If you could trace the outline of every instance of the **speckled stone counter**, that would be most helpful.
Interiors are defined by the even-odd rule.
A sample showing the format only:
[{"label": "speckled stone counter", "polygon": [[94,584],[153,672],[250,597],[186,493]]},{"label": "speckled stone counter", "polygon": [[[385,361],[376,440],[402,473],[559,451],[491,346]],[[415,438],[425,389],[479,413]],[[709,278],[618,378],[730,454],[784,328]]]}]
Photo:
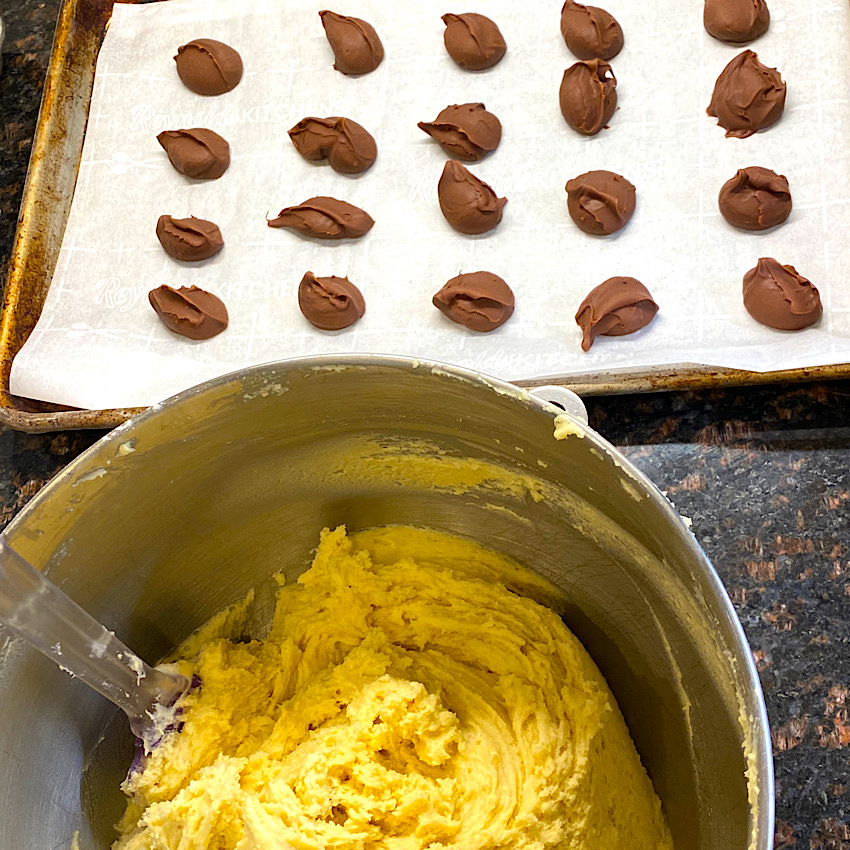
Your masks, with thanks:
[{"label": "speckled stone counter", "polygon": [[[777,779],[777,849],[850,850],[850,469],[850,382],[590,399],[591,425],[615,444],[669,495],[681,513],[693,519],[693,531],[715,565],[743,622],[762,680],[772,727]],[[59,0],[5,0],[2,12],[8,26],[0,93],[0,265],[4,269],[8,258]],[[54,475],[101,435],[92,432],[31,436],[0,430],[0,524],[5,524]]]}]

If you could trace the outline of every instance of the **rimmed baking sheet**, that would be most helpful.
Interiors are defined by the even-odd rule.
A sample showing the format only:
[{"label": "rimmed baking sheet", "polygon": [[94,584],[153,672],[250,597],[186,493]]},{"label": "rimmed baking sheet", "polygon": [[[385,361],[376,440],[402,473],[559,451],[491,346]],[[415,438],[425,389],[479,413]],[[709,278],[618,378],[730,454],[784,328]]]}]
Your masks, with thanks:
[{"label": "rimmed baking sheet", "polygon": [[[252,362],[308,353],[366,351],[401,353],[455,362],[521,382],[553,379],[605,391],[747,381],[742,369],[765,370],[753,380],[842,375],[850,358],[850,302],[839,244],[850,205],[847,157],[841,150],[850,126],[847,89],[847,53],[848,8],[814,0],[804,8],[774,0],[772,30],[754,46],[767,63],[779,67],[789,84],[788,112],[778,126],[747,141],[727,140],[704,111],[714,80],[736,49],[712,41],[701,28],[701,2],[608,2],[627,32],[627,47],[613,63],[620,82],[620,108],[609,130],[589,141],[571,133],[557,111],[557,89],[563,69],[573,61],[557,32],[557,13],[491,0],[486,11],[500,23],[510,47],[504,62],[486,74],[468,75],[451,64],[441,46],[442,23],[427,9],[390,8],[375,0],[340,9],[372,20],[384,39],[388,59],[374,74],[353,81],[333,71],[314,3],[257,2],[247,23],[233,24],[233,4],[217,4],[203,32],[241,47],[248,70],[241,86],[221,99],[200,99],[181,87],[173,71],[173,45],[195,36],[200,5],[192,0],[169,0],[169,8],[121,7],[102,50],[90,124],[77,190],[78,203],[88,190],[105,202],[115,242],[104,242],[101,220],[86,229],[86,210],[74,208],[41,324],[15,363],[13,390],[90,408],[144,405],[206,377]],[[510,199],[504,223],[489,237],[470,240],[451,231],[440,216],[434,191],[445,156],[414,126],[450,102],[482,100],[501,117],[506,133],[500,150],[474,170]],[[740,306],[740,278],[759,256],[772,255],[796,265],[820,287],[827,312],[821,327],[791,337],[756,326]],[[612,274],[632,274],[648,284],[663,310],[653,327],[627,340],[601,340],[588,355],[581,354],[572,314],[588,288]],[[355,181],[302,162],[284,132],[306,114],[348,114],[374,131],[382,153],[374,170]],[[741,165],[772,165],[791,179],[796,209],[786,226],[763,236],[733,232],[717,214],[715,198],[720,184]],[[580,235],[566,216],[563,183],[579,172],[600,166],[623,172],[639,187],[639,211],[627,229],[612,241]],[[499,272],[518,293],[516,318],[495,334],[479,337],[450,324],[429,305],[432,292],[458,271],[478,268]],[[367,207],[379,223],[361,244],[329,247],[266,228],[263,216],[313,194],[337,194]],[[231,309],[231,329],[201,346],[170,337],[147,306],[146,290],[160,283],[202,285],[224,296]],[[349,333],[325,335],[307,326],[294,304],[296,283],[311,264],[318,273],[348,274],[367,294],[367,317]],[[235,161],[221,182],[191,185],[171,169],[154,138],[164,121],[213,127],[232,140]],[[221,258],[201,269],[179,266],[161,255],[150,225],[166,207],[218,220],[228,241]],[[132,98],[108,102],[110,75],[130,73]],[[819,59],[794,53],[808,29],[822,34]],[[123,30],[122,18],[145,20],[150,44]],[[114,122],[124,143],[99,148],[99,133]],[[56,324],[64,300],[80,313]],[[268,51],[245,48],[266,40]],[[296,48],[281,56],[280,41]]]}]

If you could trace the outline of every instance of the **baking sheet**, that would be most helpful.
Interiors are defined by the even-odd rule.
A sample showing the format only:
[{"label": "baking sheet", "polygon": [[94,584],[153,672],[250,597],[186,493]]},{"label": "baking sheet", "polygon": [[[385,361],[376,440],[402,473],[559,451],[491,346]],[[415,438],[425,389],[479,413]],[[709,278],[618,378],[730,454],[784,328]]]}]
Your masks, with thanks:
[{"label": "baking sheet", "polygon": [[[301,354],[375,351],[448,360],[513,380],[692,362],[762,371],[850,361],[850,308],[841,243],[849,208],[848,6],[819,0],[795,4],[772,0],[772,30],[754,46],[766,63],[779,67],[790,86],[786,115],[777,127],[745,141],[727,139],[704,111],[717,75],[737,50],[710,40],[701,27],[702,2],[608,2],[626,30],[627,47],[614,61],[621,104],[609,130],[590,140],[567,129],[558,111],[557,92],[563,69],[573,62],[558,32],[558,8],[491,0],[479,9],[497,20],[510,46],[505,60],[489,72],[471,75],[453,66],[442,47],[443,26],[430,4],[349,3],[337,10],[369,19],[382,35],[388,58],[372,75],[352,80],[335,72],[317,13],[323,4],[266,0],[234,4],[174,0],[160,5],[117,6],[102,49],[74,205],[42,319],[12,367],[11,389],[17,394],[91,408],[146,405],[199,381],[244,365]],[[502,226],[486,237],[466,238],[448,228],[436,204],[436,184],[446,157],[416,126],[449,103],[481,100],[500,117],[506,131],[499,151],[472,169],[510,199]],[[820,287],[826,312],[820,327],[792,336],[756,326],[740,304],[740,279],[760,255],[792,263]],[[601,340],[585,355],[572,316],[587,290],[613,274],[631,274],[646,282],[662,308],[656,323],[628,340]],[[716,190],[737,168],[751,163],[773,167],[790,178],[796,206],[788,225],[766,235],[743,234],[729,228],[716,211]],[[301,160],[285,131],[307,115],[348,114],[372,131],[379,143],[379,162],[355,180]],[[482,268],[501,274],[517,292],[518,310],[508,326],[482,337],[451,324],[429,304],[431,296],[450,276]],[[626,230],[612,239],[581,235],[566,215],[564,182],[592,167],[624,173],[638,187],[638,212]],[[266,227],[264,216],[315,194],[334,194],[366,208],[378,222],[366,238],[351,244],[316,244]],[[147,304],[147,290],[161,284],[202,286],[220,295],[230,307],[231,327],[215,340],[197,344],[169,334]],[[347,274],[367,295],[367,315],[357,326],[335,335],[316,331],[301,317],[294,300],[298,282],[306,269],[321,274]],[[218,37],[241,50],[247,69],[241,86],[220,98],[200,98],[181,86],[171,59],[177,46],[194,37]],[[211,126],[231,141],[234,162],[222,180],[196,185],[174,172],[155,139],[157,131],[184,126]],[[221,225],[228,246],[217,258],[196,268],[176,263],[162,253],[153,229],[162,212],[210,218]]]}]

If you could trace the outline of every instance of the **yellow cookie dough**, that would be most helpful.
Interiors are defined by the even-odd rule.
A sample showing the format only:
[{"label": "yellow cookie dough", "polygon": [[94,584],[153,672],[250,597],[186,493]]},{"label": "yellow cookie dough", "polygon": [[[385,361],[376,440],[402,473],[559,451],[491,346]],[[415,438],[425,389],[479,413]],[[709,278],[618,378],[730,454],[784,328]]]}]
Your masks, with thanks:
[{"label": "yellow cookie dough", "polygon": [[673,850],[660,802],[642,766],[614,698],[588,654],[553,611],[513,590],[545,598],[543,583],[509,559],[456,537],[405,527],[390,527],[347,536],[343,528],[323,532],[313,565],[295,584],[281,588],[269,638],[248,643],[201,636],[183,648],[182,671],[200,676],[202,686],[184,699],[183,731],[170,735],[124,785],[130,800],[115,847],[121,850],[409,850],[445,848],[612,850]]}]

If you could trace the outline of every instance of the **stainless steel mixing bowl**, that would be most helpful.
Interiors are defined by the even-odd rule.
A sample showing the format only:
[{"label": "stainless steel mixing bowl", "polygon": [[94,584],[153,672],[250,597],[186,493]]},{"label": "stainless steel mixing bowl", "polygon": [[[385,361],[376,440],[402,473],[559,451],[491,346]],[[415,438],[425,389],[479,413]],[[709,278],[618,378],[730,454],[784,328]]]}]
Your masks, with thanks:
[{"label": "stainless steel mixing bowl", "polygon": [[[350,530],[392,523],[412,523],[466,535],[510,555],[546,576],[563,592],[562,615],[599,665],[613,689],[665,809],[679,850],[767,850],[772,845],[773,787],[768,727],[753,661],[731,604],[705,556],[663,495],[596,434],[576,422],[567,422],[558,441],[552,436],[556,408],[510,386],[460,370],[405,359],[363,357],[293,361],[250,369],[183,393],[117,429],[76,460],[35,498],[5,532],[10,543],[148,660],[158,659],[221,608],[259,586],[256,627],[259,631],[272,603],[269,575],[283,568],[291,578],[307,565],[322,527],[346,523]],[[117,788],[129,761],[126,724],[105,701],[20,643],[0,641],[0,850],[68,847],[76,830],[83,850],[108,847],[122,803]]]}]

